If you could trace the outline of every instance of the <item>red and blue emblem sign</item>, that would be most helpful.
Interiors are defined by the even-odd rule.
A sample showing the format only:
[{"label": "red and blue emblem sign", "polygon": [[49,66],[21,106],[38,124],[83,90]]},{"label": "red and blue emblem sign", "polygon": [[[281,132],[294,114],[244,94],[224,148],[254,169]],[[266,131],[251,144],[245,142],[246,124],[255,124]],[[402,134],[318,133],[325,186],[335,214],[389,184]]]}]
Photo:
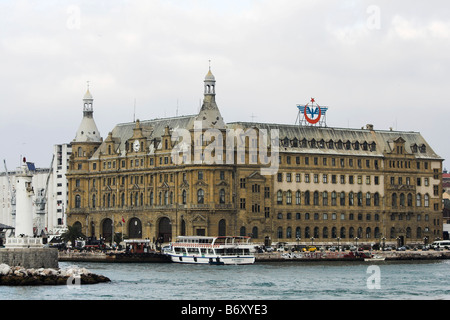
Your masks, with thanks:
[{"label": "red and blue emblem sign", "polygon": [[322,125],[324,124],[324,120],[328,107],[322,107],[320,106],[316,103],[314,98],[311,98],[311,102],[305,105],[298,105],[299,111],[300,109],[300,113],[299,115],[303,124],[315,125],[317,124]]}]

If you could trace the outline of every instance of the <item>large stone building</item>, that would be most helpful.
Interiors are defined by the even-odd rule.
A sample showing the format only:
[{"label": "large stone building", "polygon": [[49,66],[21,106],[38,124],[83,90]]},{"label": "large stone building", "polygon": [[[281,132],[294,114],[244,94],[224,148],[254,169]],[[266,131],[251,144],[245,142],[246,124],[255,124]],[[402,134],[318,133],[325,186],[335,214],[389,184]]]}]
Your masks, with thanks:
[{"label": "large stone building", "polygon": [[[179,235],[252,235],[254,242],[331,243],[383,243],[403,244],[422,243],[442,236],[442,160],[418,132],[378,131],[370,125],[362,129],[346,129],[311,126],[237,122],[225,124],[215,101],[217,83],[210,70],[204,80],[204,102],[199,114],[195,115],[118,124],[103,141],[93,119],[92,97],[88,90],[84,98],[84,113],[82,123],[72,144],[72,153],[68,175],[69,193],[67,216],[67,225],[79,225],[85,235],[112,239],[112,234],[122,232],[129,238],[161,239],[165,242]],[[266,158],[269,150],[273,162],[276,155],[276,168],[269,174],[261,169],[270,167]],[[180,129],[184,131],[183,141],[177,140]],[[242,141],[246,142],[242,150],[237,145]],[[239,138],[228,140],[231,133]],[[261,132],[278,134],[269,137]],[[235,132],[246,133],[243,137]]]}]

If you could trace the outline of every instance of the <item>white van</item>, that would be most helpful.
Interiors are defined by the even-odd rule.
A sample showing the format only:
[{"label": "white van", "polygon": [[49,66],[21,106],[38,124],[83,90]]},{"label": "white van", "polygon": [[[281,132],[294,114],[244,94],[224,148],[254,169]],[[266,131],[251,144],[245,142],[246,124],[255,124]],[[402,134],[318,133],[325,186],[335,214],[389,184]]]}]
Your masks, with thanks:
[{"label": "white van", "polygon": [[450,248],[450,240],[445,240],[441,241],[436,241],[431,244],[431,248],[435,249],[442,248],[440,249],[446,248]]}]

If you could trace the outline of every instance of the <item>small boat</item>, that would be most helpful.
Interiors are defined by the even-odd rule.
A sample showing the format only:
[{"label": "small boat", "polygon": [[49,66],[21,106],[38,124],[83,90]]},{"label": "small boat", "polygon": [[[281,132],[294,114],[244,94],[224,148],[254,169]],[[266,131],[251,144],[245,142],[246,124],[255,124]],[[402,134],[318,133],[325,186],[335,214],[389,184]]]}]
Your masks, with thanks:
[{"label": "small boat", "polygon": [[371,261],[369,262],[378,261],[385,261],[385,257],[379,255],[375,255],[370,258],[365,258],[364,261]]},{"label": "small boat", "polygon": [[254,247],[250,242],[250,238],[241,236],[221,236],[217,237],[197,236],[179,236],[176,239],[165,252],[171,259],[173,263],[201,264],[228,265],[239,265],[252,264],[255,262]]}]

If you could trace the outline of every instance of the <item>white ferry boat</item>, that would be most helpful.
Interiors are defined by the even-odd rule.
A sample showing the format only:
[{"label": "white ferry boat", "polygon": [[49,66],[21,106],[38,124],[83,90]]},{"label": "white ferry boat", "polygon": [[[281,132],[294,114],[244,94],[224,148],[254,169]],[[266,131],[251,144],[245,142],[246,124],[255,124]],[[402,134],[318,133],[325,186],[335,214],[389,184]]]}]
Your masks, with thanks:
[{"label": "white ferry boat", "polygon": [[165,253],[171,257],[172,262],[178,263],[197,264],[232,265],[252,264],[255,262],[254,247],[250,242],[250,237],[234,236],[206,237],[207,236],[178,236],[175,242],[171,243],[170,247]]}]

